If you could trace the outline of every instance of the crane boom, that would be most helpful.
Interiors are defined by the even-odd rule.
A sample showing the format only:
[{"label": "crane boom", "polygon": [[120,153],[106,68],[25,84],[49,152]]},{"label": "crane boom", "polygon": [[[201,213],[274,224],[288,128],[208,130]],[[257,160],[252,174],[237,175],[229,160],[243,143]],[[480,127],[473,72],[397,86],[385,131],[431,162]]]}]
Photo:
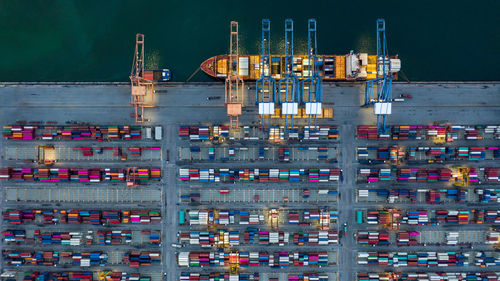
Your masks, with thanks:
[{"label": "crane boom", "polygon": [[[153,81],[144,78],[144,34],[137,33],[136,36],[136,43],[130,77],[131,85],[131,100],[130,104],[134,107],[135,113],[134,115],[136,123],[141,123],[145,122],[144,115],[144,107],[155,107],[154,96],[154,85]],[[147,96],[151,97],[150,103],[147,103],[146,101]]]},{"label": "crane boom", "polygon": [[264,128],[264,116],[268,116],[268,128],[270,127],[271,115],[274,114],[274,105],[276,101],[276,81],[271,75],[271,66],[270,43],[270,19],[262,19],[262,33],[261,66],[261,76],[256,82],[256,101],[259,107],[259,113],[262,117],[262,125]]},{"label": "crane boom", "polygon": [[315,19],[308,19],[308,77],[301,81],[301,101],[305,106],[306,113],[309,117],[309,127],[311,127],[311,116],[314,116],[314,128],[316,128],[316,123],[317,117],[322,111],[322,82],[323,78],[319,74],[319,69],[320,63],[317,57],[317,23]]},{"label": "crane boom", "polygon": [[388,52],[386,36],[385,21],[384,19],[377,19],[376,25],[377,39],[377,61],[376,78],[364,82],[365,88],[365,101],[364,106],[374,105],[374,113],[377,117],[377,126],[379,133],[385,134],[388,129],[386,124],[387,116],[392,113],[392,86],[393,74],[391,70],[391,64],[388,56]]},{"label": "crane boom", "polygon": [[285,19],[285,48],[284,67],[285,65],[284,73],[284,77],[278,81],[278,102],[282,104],[281,112],[285,117],[285,132],[288,132],[288,116],[290,116],[291,122],[291,127],[293,127],[294,115],[298,115],[298,91],[299,85],[297,77],[293,74],[293,59],[294,55],[293,36],[293,20],[289,19]]},{"label": "crane boom", "polygon": [[242,112],[244,97],[244,82],[240,77],[238,72],[239,70],[239,39],[238,22],[234,21],[231,21],[230,26],[230,49],[228,74],[225,83],[225,103],[228,115],[230,119],[230,128],[235,129],[239,127],[239,117]]}]

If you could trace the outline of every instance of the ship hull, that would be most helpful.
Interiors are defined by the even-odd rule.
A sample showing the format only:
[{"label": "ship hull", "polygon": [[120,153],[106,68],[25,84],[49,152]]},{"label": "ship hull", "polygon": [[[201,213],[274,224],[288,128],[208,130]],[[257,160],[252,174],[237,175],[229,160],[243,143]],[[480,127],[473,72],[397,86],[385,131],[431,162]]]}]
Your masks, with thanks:
[{"label": "ship hull", "polygon": [[[351,54],[345,55],[317,55],[318,73],[325,81],[362,81],[376,78],[376,55],[362,54]],[[261,66],[261,55],[240,55],[237,61],[230,62],[229,55],[217,55],[206,60],[200,66],[201,70],[208,75],[217,79],[225,79],[229,69],[238,67],[238,74],[244,81],[254,81],[260,78],[262,73]],[[294,75],[299,78],[306,78],[312,75],[312,69],[307,55],[298,55],[293,58],[292,70]],[[284,72],[287,68],[284,56],[271,56],[270,68],[264,70],[266,75],[270,73],[273,78],[280,79],[285,77]],[[400,68],[400,62],[397,56],[388,58],[392,66],[395,61]],[[399,69],[392,73],[396,80]]]}]

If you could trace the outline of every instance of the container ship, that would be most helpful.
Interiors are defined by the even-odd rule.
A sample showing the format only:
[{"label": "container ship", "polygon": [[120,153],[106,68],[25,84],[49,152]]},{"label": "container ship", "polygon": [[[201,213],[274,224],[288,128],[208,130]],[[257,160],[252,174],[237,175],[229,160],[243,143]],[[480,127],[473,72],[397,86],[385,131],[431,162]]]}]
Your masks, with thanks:
[{"label": "container ship", "polygon": [[[359,81],[372,79],[376,78],[377,56],[364,53],[354,53],[352,52],[346,55],[318,55],[316,63],[318,64],[318,73],[326,81]],[[244,80],[258,80],[261,76],[261,55],[239,55],[238,74]],[[200,67],[207,75],[220,79],[225,79],[230,68],[230,62],[229,55],[219,55],[210,58],[203,62]],[[293,58],[293,74],[299,78],[306,78],[312,75],[313,70],[309,61],[309,55],[295,55]],[[278,56],[271,56],[271,76],[276,79],[280,79],[284,77],[283,73],[286,68],[286,60],[284,55]],[[394,79],[397,79],[397,75],[401,68],[401,62],[397,55],[390,57],[387,61],[388,68],[392,72]]]}]

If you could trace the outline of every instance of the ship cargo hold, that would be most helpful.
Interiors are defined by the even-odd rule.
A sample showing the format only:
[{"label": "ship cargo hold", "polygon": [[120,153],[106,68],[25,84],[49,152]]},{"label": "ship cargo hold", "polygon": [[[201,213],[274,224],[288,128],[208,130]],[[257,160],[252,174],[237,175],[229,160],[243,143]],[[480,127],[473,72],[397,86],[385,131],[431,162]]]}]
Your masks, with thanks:
[{"label": "ship cargo hold", "polygon": [[[377,78],[377,56],[364,53],[351,53],[344,55],[318,55],[315,63],[318,65],[318,74],[326,81],[363,81]],[[231,69],[230,64],[238,64],[238,75],[244,80],[254,81],[260,78],[262,66],[261,55],[240,55],[237,61],[230,62],[230,55],[219,55],[210,58],[203,62],[200,67],[207,75],[220,79],[224,79],[227,77],[228,69]],[[293,73],[296,78],[307,78],[313,75],[312,67],[314,63],[309,61],[309,56],[305,55],[295,55],[293,58]],[[284,55],[271,56],[271,76],[276,79],[280,79],[285,77],[286,61]],[[394,79],[397,79],[397,75],[401,68],[401,62],[397,55],[389,57],[388,64],[390,70],[393,74]]]}]

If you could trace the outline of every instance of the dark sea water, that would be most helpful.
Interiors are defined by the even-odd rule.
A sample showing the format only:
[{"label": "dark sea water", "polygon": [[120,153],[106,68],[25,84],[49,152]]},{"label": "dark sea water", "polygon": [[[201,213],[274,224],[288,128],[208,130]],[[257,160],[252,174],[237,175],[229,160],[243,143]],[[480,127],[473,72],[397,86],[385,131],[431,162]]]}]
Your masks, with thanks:
[{"label": "dark sea water", "polygon": [[[259,53],[261,18],[271,19],[272,53],[281,52],[284,33],[284,20],[291,17],[295,22],[295,52],[305,52],[307,19],[314,17],[318,23],[318,54],[345,54],[351,50],[375,52],[375,22],[378,16],[386,19],[388,46],[391,54],[399,54],[402,61],[403,77],[412,80],[500,80],[500,0],[454,1],[308,1],[304,0],[276,1],[227,1],[223,0],[161,1],[105,1],[35,0],[16,1],[0,0],[0,29],[1,39],[0,81],[127,81],[131,66],[136,33],[140,32],[145,34],[146,59],[148,67],[171,68],[175,81],[185,81],[206,58],[219,54],[227,53],[229,46],[229,20],[238,20],[240,28],[240,45],[243,53]],[[211,81],[201,72],[194,77],[193,81]]]}]

